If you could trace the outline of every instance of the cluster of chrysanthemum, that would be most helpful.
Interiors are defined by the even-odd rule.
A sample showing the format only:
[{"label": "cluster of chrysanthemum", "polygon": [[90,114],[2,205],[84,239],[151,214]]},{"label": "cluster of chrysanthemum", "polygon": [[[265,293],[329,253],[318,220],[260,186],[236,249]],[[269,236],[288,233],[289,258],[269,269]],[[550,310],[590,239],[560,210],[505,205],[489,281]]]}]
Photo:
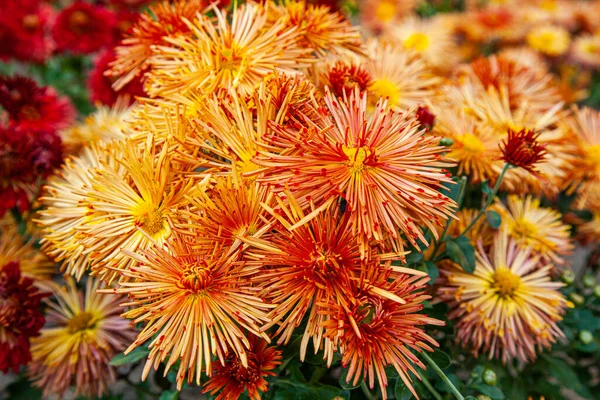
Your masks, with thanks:
[{"label": "cluster of chrysanthemum", "polygon": [[[396,20],[400,3],[411,10],[412,2],[365,1],[364,26],[381,36],[369,36],[331,8],[296,1],[247,3],[227,9],[203,0],[164,1],[153,5],[135,21],[112,56],[99,57],[96,74],[114,87],[98,110],[76,125],[65,123],[59,96],[22,78],[6,78],[0,87],[8,129],[20,118],[59,130],[67,157],[61,170],[48,178],[35,221],[42,229],[42,250],[61,266],[62,272],[87,286],[79,290],[71,279],[62,287],[46,284],[56,299],[49,302],[48,324],[32,342],[30,375],[46,394],[62,394],[72,384],[80,395],[102,395],[117,376],[108,362],[114,354],[146,345],[150,352],[143,371],[144,380],[152,368],[177,369],[177,387],[193,382],[221,398],[237,398],[245,389],[253,399],[268,388],[266,379],[281,362],[280,346],[298,338],[302,361],[308,352],[320,353],[329,366],[338,352],[350,383],[380,384],[382,397],[386,397],[386,367],[393,367],[408,387],[424,366],[417,355],[437,345],[430,332],[443,323],[420,312],[429,296],[426,273],[405,266],[407,251],[424,251],[425,258],[438,263],[441,273],[433,292],[434,300],[448,302],[457,331],[457,343],[474,352],[503,360],[530,360],[564,335],[557,326],[568,304],[554,280],[572,250],[571,229],[550,205],[561,191],[574,195],[574,207],[595,212],[592,221],[577,221],[582,240],[600,242],[600,113],[570,105],[573,100],[548,66],[571,58],[545,52],[549,39],[528,39],[539,27],[553,24],[575,32],[596,30],[589,16],[597,1],[569,7],[561,2],[530,3],[519,9],[519,32],[503,27],[502,9],[469,7],[467,22],[458,30],[454,15]],[[95,52],[94,43],[110,42],[94,30],[114,26],[86,12],[110,12],[78,1],[54,23],[75,52]],[[7,181],[22,182],[33,162],[38,179],[45,179],[56,166],[37,144],[0,159]],[[483,209],[461,209],[448,197],[453,175],[467,176],[469,188],[488,187]],[[466,236],[477,249],[474,273],[447,259],[442,238]],[[488,45],[488,38],[507,46],[526,41],[531,48],[507,48],[488,58],[479,57],[474,45]],[[41,260],[21,265],[22,275],[45,280],[53,265]],[[136,82],[140,90],[135,105],[115,94]],[[27,240],[6,261],[39,253]],[[501,217],[501,225],[492,227],[483,216],[487,207]],[[555,10],[570,7],[572,20]],[[504,200],[486,201],[500,191]],[[13,225],[2,242],[17,232]]]}]

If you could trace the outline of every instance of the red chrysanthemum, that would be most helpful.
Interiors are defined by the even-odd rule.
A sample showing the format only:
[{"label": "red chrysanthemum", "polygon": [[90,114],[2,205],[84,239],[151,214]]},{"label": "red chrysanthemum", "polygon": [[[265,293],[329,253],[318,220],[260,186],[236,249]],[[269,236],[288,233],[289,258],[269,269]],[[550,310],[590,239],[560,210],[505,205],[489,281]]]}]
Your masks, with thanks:
[{"label": "red chrysanthemum", "polygon": [[11,185],[5,186],[0,184],[0,217],[4,216],[6,212],[16,207],[20,213],[27,211],[30,207],[30,201],[26,191],[22,188]]},{"label": "red chrysanthemum", "polygon": [[74,3],[70,6],[63,9],[58,16],[55,24],[53,28],[53,37],[56,43],[58,51],[70,51],[76,53],[88,54],[99,50],[109,44],[113,43],[113,30],[116,23],[115,15],[107,9],[89,4],[79,0]]},{"label": "red chrysanthemum", "polygon": [[140,13],[136,11],[126,10],[121,10],[115,13],[116,20],[114,28],[114,46],[118,45],[122,39],[131,33],[134,25],[140,17]]},{"label": "red chrysanthemum", "polygon": [[71,125],[74,120],[75,111],[68,97],[58,95],[52,87],[39,87],[32,79],[18,75],[11,77],[0,77],[0,105],[8,115],[8,124],[20,130],[27,130],[55,132]]},{"label": "red chrysanthemum", "polygon": [[0,371],[6,373],[11,369],[17,374],[19,366],[27,364],[31,359],[29,339],[38,335],[45,322],[44,317],[40,309],[41,301],[47,295],[40,292],[33,284],[33,280],[29,278],[22,278],[18,263],[12,262],[0,268]]},{"label": "red chrysanthemum", "polygon": [[507,139],[500,145],[502,155],[501,159],[513,166],[523,168],[531,172],[535,172],[535,164],[541,161],[546,156],[546,145],[536,141],[540,135],[533,130],[523,129],[519,131],[515,131],[509,127]]},{"label": "red chrysanthemum", "polygon": [[50,56],[53,49],[53,44],[49,32],[50,25],[54,17],[53,9],[37,0],[3,0],[0,4],[0,59],[9,59],[14,58],[22,61],[43,62]]},{"label": "red chrysanthemum", "polygon": [[426,107],[420,106],[417,108],[416,115],[417,119],[420,125],[424,128],[429,131],[433,127],[435,120],[435,115]]},{"label": "red chrysanthemum", "polygon": [[110,0],[110,3],[114,6],[121,9],[136,9],[148,4],[152,2],[154,0]]},{"label": "red chrysanthemum", "polygon": [[354,89],[354,88],[358,88],[361,93],[365,92],[371,84],[371,77],[369,72],[357,65],[338,61],[327,70],[325,77],[326,83],[337,97],[350,96]]},{"label": "red chrysanthemum", "polygon": [[135,77],[118,91],[113,89],[112,85],[116,79],[105,75],[104,72],[109,69],[109,64],[115,60],[115,54],[112,49],[108,49],[98,55],[94,63],[94,67],[89,76],[87,82],[90,93],[90,99],[95,103],[99,103],[112,106],[116,103],[118,98],[125,98],[130,104],[134,102],[136,96],[144,96],[145,94],[141,77]]},{"label": "red chrysanthemum", "polygon": [[249,397],[254,400],[260,400],[260,392],[264,392],[268,390],[268,383],[264,378],[267,376],[273,376],[277,375],[271,371],[281,364],[282,357],[281,352],[274,347],[267,347],[267,342],[253,335],[248,338],[250,347],[247,353],[247,358],[248,368],[244,367],[239,357],[233,354],[226,358],[224,366],[219,360],[213,363],[213,372],[211,378],[205,383],[203,393],[210,392],[211,396],[220,391],[222,392],[215,398],[218,400],[237,400],[246,388]]}]

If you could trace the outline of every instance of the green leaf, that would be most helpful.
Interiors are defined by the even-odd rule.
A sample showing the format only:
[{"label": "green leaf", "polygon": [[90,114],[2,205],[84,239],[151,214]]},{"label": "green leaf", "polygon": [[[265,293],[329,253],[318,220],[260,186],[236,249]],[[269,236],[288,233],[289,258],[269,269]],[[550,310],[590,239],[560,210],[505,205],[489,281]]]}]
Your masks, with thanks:
[{"label": "green leaf", "polygon": [[312,385],[295,382],[285,379],[278,379],[273,382],[273,384],[275,391],[273,398],[275,400],[331,400],[335,398],[346,399],[350,399],[350,392],[337,387],[320,384],[312,384]]},{"label": "green leaf", "polygon": [[427,273],[430,278],[429,284],[432,285],[438,277],[439,275],[439,271],[437,266],[434,262],[430,261],[427,261],[423,264],[425,264],[425,268]]},{"label": "green leaf", "polygon": [[407,256],[406,254],[406,264],[409,265],[414,264],[422,260],[423,258],[423,254],[415,250],[411,251]]},{"label": "green leaf", "polygon": [[131,352],[126,355],[122,353],[118,354],[112,358],[109,364],[112,366],[119,366],[127,364],[134,363],[146,357],[150,352],[147,348],[143,347],[137,347]]},{"label": "green leaf", "polygon": [[346,390],[351,390],[355,389],[359,387],[363,380],[361,376],[359,379],[356,385],[352,384],[354,379],[351,379],[348,383],[347,381],[349,368],[345,368],[344,370],[343,368],[342,374],[339,380],[339,386]]},{"label": "green leaf", "polygon": [[446,251],[451,260],[459,264],[466,272],[471,273],[475,270],[476,262],[475,255],[475,251],[468,238],[464,236],[460,236],[458,237],[446,240]]},{"label": "green leaf", "polygon": [[548,370],[552,376],[556,378],[561,386],[574,390],[577,393],[585,398],[590,398],[591,394],[588,388],[584,385],[583,385],[574,369],[567,363],[561,359],[549,357],[543,354],[543,358],[547,365]]},{"label": "green leaf", "polygon": [[489,225],[494,229],[498,229],[501,225],[502,221],[501,217],[498,212],[497,212],[493,210],[488,210],[486,213],[486,219]]},{"label": "green leaf", "polygon": [[8,396],[5,400],[21,400],[25,399],[30,400],[42,400],[42,392],[40,389],[33,387],[29,381],[25,377],[21,376],[19,378],[7,386],[6,389]]},{"label": "green leaf", "polygon": [[396,399],[397,400],[409,400],[413,398],[412,394],[401,378],[398,378],[395,385],[394,390],[394,395]]},{"label": "green leaf", "polygon": [[472,385],[471,387],[481,393],[489,397],[494,400],[502,400],[506,398],[503,393],[498,387],[494,386],[490,386],[482,382]]},{"label": "green leaf", "polygon": [[430,358],[435,362],[440,369],[444,369],[448,368],[451,364],[451,360],[449,356],[447,354],[440,350],[436,350],[432,353],[429,353]]},{"label": "green leaf", "polygon": [[492,193],[492,189],[489,185],[487,181],[482,183],[482,191],[485,195],[489,197]]},{"label": "green leaf", "polygon": [[169,390],[161,393],[159,400],[177,400],[179,397],[179,391],[175,390]]}]

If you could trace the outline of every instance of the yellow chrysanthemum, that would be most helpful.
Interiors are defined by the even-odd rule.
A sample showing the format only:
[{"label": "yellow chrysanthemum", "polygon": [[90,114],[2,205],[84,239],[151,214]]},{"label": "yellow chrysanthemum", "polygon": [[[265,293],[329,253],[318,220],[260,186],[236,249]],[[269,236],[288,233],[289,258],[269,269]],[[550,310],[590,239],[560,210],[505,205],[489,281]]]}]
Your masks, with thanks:
[{"label": "yellow chrysanthemum", "polygon": [[365,0],[358,2],[359,10],[359,16],[361,20],[361,26],[376,33],[385,33],[397,23],[400,21],[416,8],[417,4],[422,0],[406,0],[402,1],[390,0]]},{"label": "yellow chrysanthemum", "polygon": [[309,66],[312,60],[307,54],[311,51],[298,46],[299,34],[297,29],[286,29],[286,19],[281,20],[272,25],[268,25],[268,13],[264,6],[249,1],[234,10],[230,23],[226,12],[213,7],[214,18],[200,15],[189,25],[192,35],[165,39],[170,46],[156,46],[152,60],[152,68],[149,73],[147,89],[150,96],[181,94],[193,90],[209,95],[213,93],[219,88],[236,88],[244,95],[249,95],[260,83],[262,79],[275,70],[293,73]]},{"label": "yellow chrysanthemum", "polygon": [[572,52],[573,59],[587,67],[594,68],[600,68],[600,33],[593,35],[583,35],[576,38],[573,43]]},{"label": "yellow chrysanthemum", "polygon": [[388,99],[388,104],[397,111],[403,111],[424,103],[434,97],[437,86],[441,83],[441,80],[428,65],[419,52],[405,49],[402,45],[388,43],[373,39],[368,44],[368,60],[363,64],[371,79],[371,83],[368,89],[371,94],[371,106],[374,106],[381,97]]},{"label": "yellow chrysanthemum", "polygon": [[550,56],[559,56],[565,54],[569,49],[570,43],[571,41],[569,32],[566,29],[559,26],[547,25],[543,25],[533,28],[527,35],[527,42],[529,46],[543,54]]},{"label": "yellow chrysanthemum", "polygon": [[449,318],[457,320],[457,330],[456,341],[473,352],[476,356],[481,353],[488,353],[488,357],[500,359],[505,363],[515,358],[528,362],[533,361],[536,357],[536,352],[550,347],[556,340],[565,336],[557,325],[569,303],[565,299],[558,289],[564,284],[557,282],[551,282],[550,275],[552,265],[539,266],[539,257],[532,256],[529,249],[519,248],[516,242],[509,238],[507,231],[503,228],[496,236],[489,256],[480,248],[476,255],[477,259],[476,270],[472,273],[468,273],[455,263],[444,264],[445,268],[440,270],[441,276],[437,293],[439,299],[449,303],[452,310],[449,314]]},{"label": "yellow chrysanthemum", "polygon": [[507,199],[506,207],[501,201],[497,201],[493,208],[501,214],[503,226],[505,224],[509,236],[514,239],[521,248],[528,248],[532,250],[532,254],[537,255],[556,266],[565,262],[563,257],[571,253],[573,246],[570,242],[570,227],[563,223],[559,212],[550,208],[541,207],[539,199],[528,196],[524,198],[512,194]]},{"label": "yellow chrysanthemum", "polygon": [[33,359],[29,366],[29,374],[34,381],[34,385],[43,389],[44,397],[55,394],[61,397],[72,384],[75,388],[75,395],[94,397],[100,397],[108,392],[109,387],[116,379],[116,370],[108,364],[114,355],[122,351],[135,338],[135,332],[128,321],[119,317],[119,302],[123,302],[125,297],[111,294],[96,294],[97,289],[102,288],[98,281],[90,278],[87,282],[84,291],[78,289],[73,280],[68,280],[65,286],[54,288],[55,300],[48,302],[50,309],[46,315],[47,325],[41,332],[40,336],[32,339],[31,353]]}]

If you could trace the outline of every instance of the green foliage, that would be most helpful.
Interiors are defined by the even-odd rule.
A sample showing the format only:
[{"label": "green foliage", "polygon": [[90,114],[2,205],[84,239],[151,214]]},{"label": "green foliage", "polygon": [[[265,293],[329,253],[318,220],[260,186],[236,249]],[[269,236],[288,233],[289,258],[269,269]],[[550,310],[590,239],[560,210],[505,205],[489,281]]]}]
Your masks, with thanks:
[{"label": "green foliage", "polygon": [[110,362],[110,366],[119,366],[134,363],[146,357],[150,352],[147,347],[137,347],[131,352],[126,355],[124,353],[120,353],[113,357]]},{"label": "green foliage", "polygon": [[464,236],[457,236],[459,237],[446,239],[446,250],[448,255],[451,260],[457,263],[467,272],[472,273],[475,269],[476,264],[475,251],[468,238]]}]

